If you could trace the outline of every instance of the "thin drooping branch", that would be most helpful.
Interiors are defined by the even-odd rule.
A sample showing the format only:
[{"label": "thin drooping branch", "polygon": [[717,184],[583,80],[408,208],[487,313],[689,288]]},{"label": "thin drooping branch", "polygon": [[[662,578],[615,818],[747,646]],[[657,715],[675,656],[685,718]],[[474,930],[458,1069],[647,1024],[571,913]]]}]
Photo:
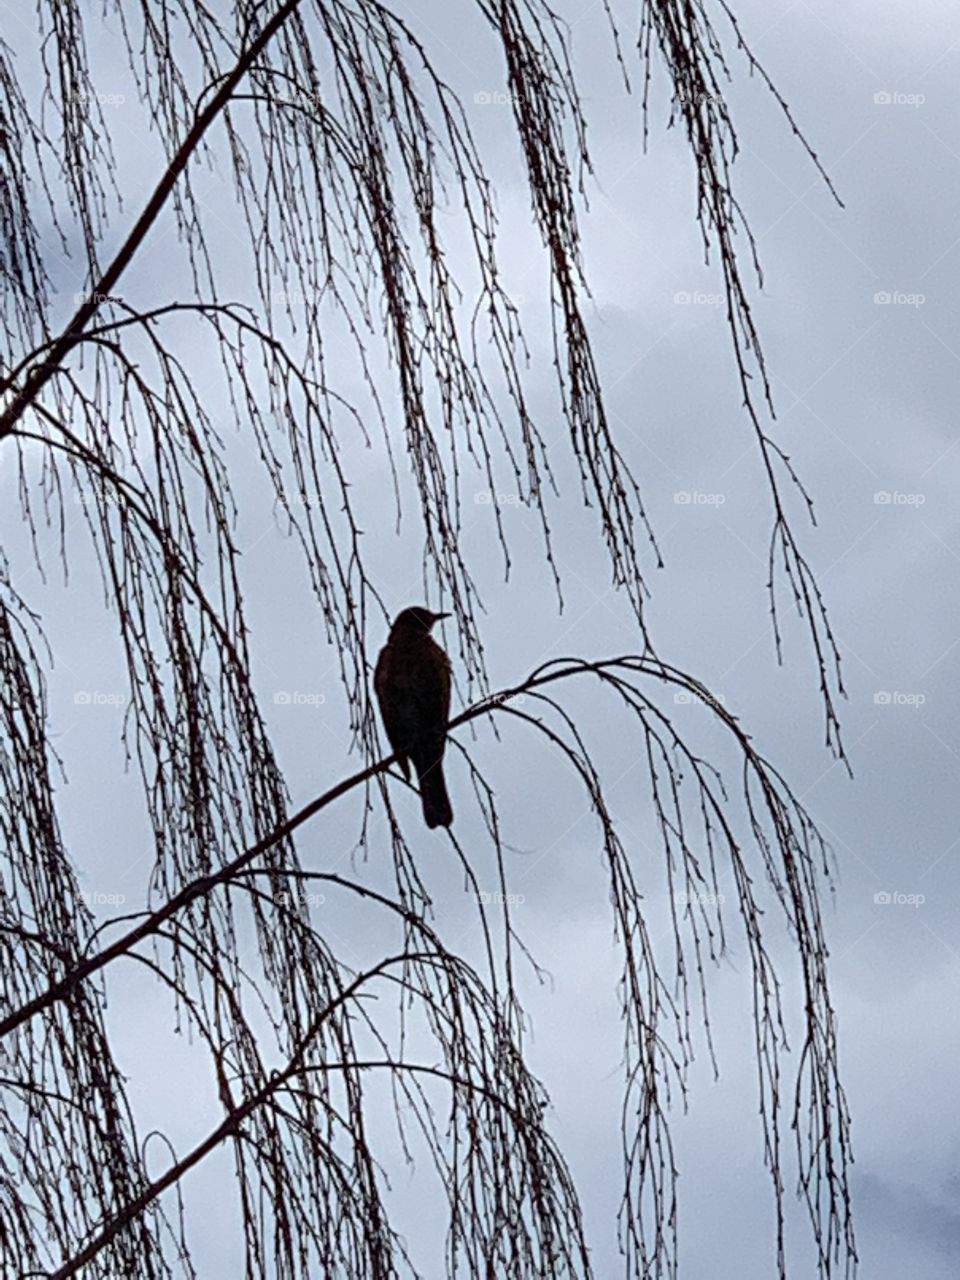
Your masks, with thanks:
[{"label": "thin drooping branch", "polygon": [[[396,757],[390,756],[344,779],[308,803],[279,826],[218,871],[188,883],[158,909],[146,915],[141,922],[94,955],[83,960],[64,975],[62,979],[27,1004],[0,1020],[0,1039],[51,1005],[69,998],[77,987],[119,957],[128,953],[133,946],[157,933],[167,920],[217,887],[230,881],[236,873],[275,846],[286,841],[295,830],[339,797],[387,769]],[[480,714],[481,707],[472,714]]]},{"label": "thin drooping branch", "polygon": [[[83,1230],[83,1203],[89,1195],[98,1214],[135,1195],[142,1181],[135,1129],[120,1070],[114,1058],[101,993],[77,981],[55,1006],[48,1006],[43,1028],[6,1037],[0,1059],[12,1106],[2,1108],[4,1131],[22,1134],[14,1168],[5,1159],[0,1166],[0,1239],[11,1260],[32,1256],[14,1251],[14,1241],[31,1250],[39,1233],[30,1213],[40,1207],[47,1231],[66,1242]],[[39,654],[32,641],[30,613],[14,593],[4,566],[0,566],[0,825],[0,838],[9,860],[0,879],[0,967],[5,1005],[11,1008],[55,972],[77,973],[94,924],[65,851],[56,815],[54,788],[44,745],[48,710]],[[171,1232],[177,1248],[183,1245],[182,1231],[151,1210],[104,1254],[104,1264],[118,1273],[131,1272],[158,1280],[171,1275],[163,1255],[163,1237]],[[90,1167],[100,1170],[97,1179],[90,1180]]]},{"label": "thin drooping branch", "polygon": [[[215,873],[200,877],[184,886],[157,909],[145,915],[139,923],[98,952],[84,959],[47,990],[0,1020],[0,1040],[52,1005],[69,997],[77,987],[138,944],[157,933],[164,923],[179,912],[218,887],[231,882],[237,874],[273,847],[285,843],[296,830],[339,798],[389,769],[397,757],[391,754],[343,779],[313,799]],[[509,706],[511,699],[584,670],[602,671],[606,664],[577,662],[573,666],[535,672],[522,684],[500,691],[466,709],[451,719],[449,729],[454,729],[479,717],[514,709]],[[640,657],[641,668],[647,674],[674,680],[682,688],[700,688],[695,680],[658,662],[650,663]]]},{"label": "thin drooping branch", "polygon": [[[764,281],[752,227],[734,191],[733,168],[740,149],[738,133],[725,97],[733,77],[705,0],[691,0],[680,19],[671,3],[644,3],[638,44],[647,66],[654,46],[671,72],[673,91],[671,124],[680,119],[696,169],[697,211],[706,262],[714,252],[721,270],[728,322],[742,401],[759,448],[773,509],[767,585],[777,656],[781,658],[782,639],[777,600],[777,587],[781,570],[798,616],[805,621],[814,652],[824,713],[826,746],[845,761],[837,699],[844,697],[839,650],[813,571],[797,540],[789,514],[786,487],[798,494],[811,523],[816,524],[813,500],[786,453],[763,425],[762,413],[775,414],[767,364],[751,304],[751,288],[740,261],[745,256],[759,285]],[[725,0],[718,0],[718,7],[732,29],[738,53],[765,86],[800,146],[805,150],[832,197],[843,207],[833,184],[787,104],[748,43],[736,17]],[[648,131],[651,79],[647,74],[643,90],[644,137]],[[759,383],[759,403],[754,388]]]},{"label": "thin drooping branch", "polygon": [[[257,246],[256,279],[266,307],[273,310],[273,272],[301,298],[332,296],[353,335],[377,326],[366,279],[352,280],[338,246],[364,266],[360,277],[380,275],[403,403],[406,439],[417,482],[429,558],[455,610],[469,675],[484,680],[471,573],[457,549],[460,521],[455,423],[463,421],[467,455],[481,460],[492,490],[496,482],[485,430],[498,429],[521,496],[538,514],[557,591],[562,589],[552,549],[546,496],[554,484],[543,441],[528,410],[515,348],[525,349],[516,311],[502,290],[493,252],[496,222],[481,164],[463,113],[408,23],[373,2],[350,14],[319,0],[309,6],[315,31],[293,0],[284,0],[251,39],[263,6],[237,5],[238,38],[231,40],[213,15],[176,0],[202,54],[207,81],[189,112],[184,109],[186,82],[162,41],[170,36],[147,17],[140,75],[163,139],[175,146],[162,179],[111,263],[90,279],[88,295],[60,333],[15,363],[21,378],[0,415],[0,438],[11,432],[82,341],[90,341],[90,321],[114,306],[113,289],[172,195],[199,289],[198,267],[213,289],[213,264],[190,184],[189,160],[200,155],[215,119],[225,127],[248,228]],[[501,44],[536,217],[549,255],[554,295],[556,366],[585,501],[596,508],[615,583],[627,593],[649,649],[637,531],[652,535],[635,478],[609,429],[579,296],[585,290],[576,203],[589,164],[583,115],[560,20],[537,0],[480,7]],[[808,622],[825,710],[827,744],[843,756],[834,692],[841,693],[838,652],[816,581],[793,531],[779,472],[798,485],[810,514],[813,506],[789,461],[761,425],[750,394],[751,357],[769,399],[767,375],[735,235],[743,230],[749,262],[760,273],[752,233],[731,186],[738,136],[721,92],[732,73],[704,2],[679,7],[675,0],[644,0],[638,46],[644,65],[644,108],[647,112],[652,56],[660,55],[697,167],[697,210],[707,250],[715,242],[724,277],[737,366],[774,504],[769,586],[775,642],[782,643],[775,587],[782,571],[799,614]],[[483,279],[471,327],[472,363],[459,351],[456,283],[447,267],[435,216],[442,156],[450,158]],[[477,320],[483,316],[516,413],[523,447],[517,451],[499,423],[488,384],[480,372]],[[327,582],[308,508],[303,541],[325,613],[335,614],[335,592],[369,593],[369,580]],[[820,162],[726,6],[720,6],[748,68],[760,76],[821,174]],[[90,76],[65,47],[64,119],[94,147],[88,120],[74,112],[74,99]],[[237,125],[236,112],[246,101],[257,106],[256,128],[276,176],[257,183],[257,168]],[[418,284],[416,258],[403,229],[402,193],[390,165],[394,146],[416,218],[429,280]],[[445,459],[430,419],[418,350],[435,370],[451,457]],[[307,310],[308,370],[324,362],[318,307]],[[53,23],[54,37],[82,49],[82,21],[70,5],[70,23]],[[438,130],[405,61],[412,55],[435,98]],[[349,618],[336,618],[342,651],[351,655],[363,643]],[[354,671],[355,728],[369,744],[370,724]],[[79,173],[76,199],[89,237],[97,221]],[[498,503],[489,504],[508,569],[510,558]],[[328,52],[331,70],[321,78],[313,45],[319,36]],[[273,477],[279,478],[278,460],[263,436],[259,445]],[[303,514],[290,511],[281,484],[277,493],[299,533]],[[312,470],[298,461],[300,497]],[[136,46],[120,12],[131,59]],[[247,395],[254,425],[261,414]],[[363,353],[364,377],[374,387]]]},{"label": "thin drooping branch", "polygon": [[118,1212],[112,1215],[83,1248],[49,1276],[49,1280],[66,1280],[99,1255],[108,1244],[126,1227],[135,1222],[164,1191],[173,1186],[190,1170],[227,1139],[235,1136],[243,1122],[289,1083],[302,1070],[304,1054],[324,1022],[329,1019],[338,1004],[346,1004],[371,980],[396,965],[410,962],[417,956],[405,953],[384,958],[371,969],[359,975],[343,992],[336,1003],[326,1007],[319,1012],[302,1045],[283,1069],[272,1073],[268,1082],[232,1109],[220,1124],[187,1154],[175,1162],[161,1177],[154,1180]]},{"label": "thin drooping branch", "polygon": [[[21,388],[14,390],[13,397],[0,415],[0,441],[12,433],[28,408],[35,402],[47,383],[60,369],[63,362],[83,338],[88,325],[112,292],[160,215],[181,176],[199,148],[208,130],[230,101],[252,65],[298,7],[302,0],[284,0],[242,53],[235,65],[217,84],[210,87],[209,100],[201,110],[198,102],[194,121],[125,240],[60,335],[46,350],[27,375]],[[7,382],[0,382],[0,393],[9,389]]]},{"label": "thin drooping branch", "polygon": [[[833,1277],[855,1258],[847,1192],[849,1121],[839,1079],[818,894],[827,872],[821,838],[781,777],[699,683],[654,655],[643,557],[660,559],[637,479],[608,419],[588,325],[579,220],[591,164],[564,24],[543,0],[473,5],[501,61],[550,282],[553,352],[567,453],[533,412],[521,315],[503,284],[496,203],[467,112],[410,18],[374,0],[236,0],[223,14],[193,0],[108,4],[164,171],[129,226],[120,205],[113,119],[92,79],[87,10],[78,0],[40,0],[39,91],[31,98],[13,63],[27,52],[0,42],[0,435],[21,515],[0,583],[0,988],[1,1080],[0,1236],[19,1272],[193,1278],[180,1178],[223,1142],[230,1143],[246,1275],[381,1277],[417,1272],[391,1222],[388,1180],[363,1078],[370,1062],[389,1062],[400,1150],[410,1162],[419,1143],[447,1206],[447,1273],[516,1277],[591,1274],[573,1177],[543,1127],[544,1092],[526,1068],[518,972],[532,957],[510,908],[507,818],[476,751],[455,738],[494,857],[503,908],[485,907],[473,849],[450,839],[478,908],[484,972],[474,972],[429,928],[431,885],[390,786],[370,700],[368,647],[391,610],[368,563],[370,506],[356,481],[368,455],[383,463],[376,513],[418,521],[425,595],[452,611],[469,706],[452,724],[522,725],[571,767],[599,824],[623,966],[624,1065],[622,1247],[631,1278],[676,1276],[676,1170],[668,1120],[702,1032],[712,1056],[706,977],[740,924],[751,964],[763,1142],[776,1200],[778,1270],[784,1274],[782,1011],[761,884],[795,940],[803,991],[803,1037],[792,1104],[800,1187],[813,1225],[820,1276]],[[38,605],[13,589],[32,559],[43,578],[51,553],[68,573],[88,540],[120,640],[128,695],[121,740],[141,786],[154,850],[142,912],[93,925],[57,819],[57,774]],[[790,490],[812,516],[811,499],[761,418],[773,408],[750,300],[757,250],[731,181],[739,140],[721,92],[731,73],[706,0],[643,0],[639,36],[645,107],[653,62],[662,68],[697,171],[696,216],[723,275],[736,366],[773,510],[769,585],[778,653],[777,583],[783,576],[812,639],[830,746],[839,753],[837,650],[819,590],[791,526]],[[251,477],[216,410],[225,404],[299,550],[345,693],[349,727],[365,764],[294,813],[254,682],[236,484]],[[476,485],[493,495],[505,484],[532,515],[546,577],[562,602],[561,560],[552,550],[558,503],[576,491],[593,513],[599,551],[636,624],[636,653],[606,662],[562,660],[488,701],[473,525],[482,517],[507,573],[522,550],[498,501],[477,509]],[[207,1137],[152,1180],[123,1075],[114,1062],[106,995],[121,958],[153,976],[206,1054],[223,1115]],[[638,859],[610,813],[590,733],[563,698],[568,681],[596,680],[628,718],[648,780],[669,895],[674,970],[658,952],[634,874]],[[393,1024],[364,994],[301,886],[317,880],[392,916],[397,974],[364,965],[399,993]],[[365,854],[383,827],[392,895],[303,865],[295,837],[339,798],[364,788],[359,848]],[[724,725],[743,768],[741,835],[718,774],[689,747],[655,699],[667,688],[704,701]],[[47,226],[66,254],[79,244],[84,293],[67,317],[56,314]],[[176,229],[163,279],[188,296],[139,296],[138,264],[152,233]],[[200,198],[196,161],[226,158],[236,205]],[[801,145],[807,141],[720,0],[745,66],[763,80]],[[406,1051],[422,1046],[449,1092],[440,1103]],[[717,885],[730,881],[737,910],[723,913]],[[759,373],[767,404],[753,402],[750,378]],[[342,752],[323,762],[340,778]],[[269,1063],[290,1064],[278,1085]]]},{"label": "thin drooping branch", "polygon": [[[601,823],[624,959],[627,1089],[624,1116],[624,1157],[628,1178],[621,1218],[625,1252],[636,1257],[636,1274],[675,1274],[675,1178],[668,1118],[670,1077],[682,1094],[694,1049],[689,1023],[689,991],[681,932],[689,928],[708,1043],[709,1031],[704,955],[717,963],[726,946],[718,876],[724,863],[734,881],[753,968],[758,1061],[765,1065],[760,1082],[765,1147],[771,1159],[779,1231],[785,1216],[780,1168],[781,1054],[784,1032],[779,982],[759,927],[762,909],[718,779],[690,748],[638,681],[672,688],[702,700],[730,732],[744,766],[744,796],[755,845],[791,932],[803,940],[806,1036],[798,1064],[793,1117],[802,1186],[804,1190],[825,1271],[853,1251],[846,1173],[849,1157],[848,1117],[835,1066],[835,1020],[827,986],[816,880],[826,872],[825,852],[816,830],[780,775],[758,756],[738,721],[696,680],[656,660],[627,656],[596,663],[562,659],[544,665],[523,682],[467,709],[451,722],[451,730],[489,714],[508,715],[537,729],[573,766]],[[680,985],[676,996],[661,974],[632,875],[630,859],[617,834],[585,737],[549,689],[586,675],[612,691],[636,719],[651,756],[652,793],[666,856]],[[150,937],[163,936],[163,926],[198,900],[243,881],[257,858],[339,797],[389,768],[391,757],[336,784],[219,872],[194,882],[99,953],[76,966],[54,986],[3,1024],[0,1033],[8,1032],[70,994],[94,974]],[[692,777],[710,867],[698,858],[685,812],[682,777]],[[226,1120],[176,1168],[184,1173],[231,1132]],[[125,1212],[95,1238],[103,1244],[132,1217]],[[176,1180],[170,1173],[135,1202],[143,1205]],[[530,703],[557,718],[557,728],[526,708]],[[310,872],[311,878],[340,884],[337,875]],[[355,892],[383,903],[383,897],[359,886]],[[257,1107],[273,1092],[268,1088],[254,1094]],[[76,1265],[94,1255],[84,1249]]]}]

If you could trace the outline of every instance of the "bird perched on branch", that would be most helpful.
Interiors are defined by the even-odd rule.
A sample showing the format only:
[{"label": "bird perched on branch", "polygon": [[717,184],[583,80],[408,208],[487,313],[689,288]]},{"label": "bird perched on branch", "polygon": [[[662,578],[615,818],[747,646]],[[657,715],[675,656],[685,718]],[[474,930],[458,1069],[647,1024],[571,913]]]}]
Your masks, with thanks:
[{"label": "bird perched on branch", "polygon": [[394,621],[386,644],[379,654],[374,676],[374,686],[387,736],[404,776],[409,779],[409,762],[413,763],[418,778],[425,822],[428,828],[451,826],[453,817],[442,768],[450,704],[451,668],[447,653],[429,636],[433,625],[447,613],[434,613],[421,606],[403,609]]}]

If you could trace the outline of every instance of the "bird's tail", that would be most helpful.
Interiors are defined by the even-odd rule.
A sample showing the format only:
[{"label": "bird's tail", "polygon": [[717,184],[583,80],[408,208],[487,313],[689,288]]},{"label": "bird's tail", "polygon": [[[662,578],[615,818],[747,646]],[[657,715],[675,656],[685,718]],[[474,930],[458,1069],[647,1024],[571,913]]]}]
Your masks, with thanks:
[{"label": "bird's tail", "polygon": [[424,818],[427,828],[449,827],[454,819],[446,787],[441,760],[435,760],[427,764],[415,761],[418,775]]}]

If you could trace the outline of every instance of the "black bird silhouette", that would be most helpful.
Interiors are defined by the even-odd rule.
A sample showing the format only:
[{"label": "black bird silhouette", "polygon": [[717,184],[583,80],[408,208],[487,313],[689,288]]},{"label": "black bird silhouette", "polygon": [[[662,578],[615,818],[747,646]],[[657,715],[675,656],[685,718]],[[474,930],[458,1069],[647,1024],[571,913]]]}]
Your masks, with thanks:
[{"label": "black bird silhouette", "polygon": [[429,635],[434,624],[448,613],[434,613],[421,606],[404,609],[395,619],[386,644],[379,655],[374,674],[374,686],[387,736],[405,777],[409,778],[409,762],[413,763],[418,778],[425,822],[428,828],[451,826],[453,817],[442,768],[450,704],[451,670],[448,655]]}]

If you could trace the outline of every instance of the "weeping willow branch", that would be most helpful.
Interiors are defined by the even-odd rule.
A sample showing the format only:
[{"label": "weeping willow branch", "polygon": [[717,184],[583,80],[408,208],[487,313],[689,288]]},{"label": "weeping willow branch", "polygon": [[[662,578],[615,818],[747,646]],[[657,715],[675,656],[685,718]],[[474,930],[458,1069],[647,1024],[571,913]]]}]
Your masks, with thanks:
[{"label": "weeping willow branch", "polygon": [[[821,1276],[833,1277],[855,1257],[846,1180],[850,1149],[818,901],[826,854],[809,817],[733,718],[714,706],[743,765],[744,842],[717,773],[688,747],[649,691],[675,686],[711,705],[704,687],[657,656],[642,558],[661,559],[637,479],[610,426],[584,308],[588,293],[578,225],[592,165],[566,27],[544,0],[477,0],[469,9],[500,60],[550,281],[553,356],[566,441],[545,432],[529,400],[527,344],[517,307],[502,282],[496,202],[467,113],[410,19],[373,0],[239,0],[215,10],[194,0],[108,4],[163,172],[129,224],[117,182],[112,118],[100,103],[88,53],[91,19],[80,0],[40,0],[36,93],[17,74],[32,52],[0,43],[0,441],[24,539],[0,567],[0,1080],[0,1242],[19,1271],[161,1280],[193,1274],[179,1178],[225,1141],[232,1151],[246,1275],[390,1277],[415,1268],[390,1220],[386,1179],[369,1136],[365,1079],[371,1062],[388,1062],[402,1152],[423,1146],[447,1204],[447,1272],[518,1277],[591,1273],[573,1178],[543,1125],[544,1092],[526,1068],[517,968],[531,957],[509,908],[509,865],[495,785],[457,740],[496,865],[504,910],[479,909],[484,972],[473,971],[427,925],[432,896],[389,787],[369,694],[370,647],[389,611],[369,567],[355,451],[378,451],[386,479],[378,510],[418,525],[425,594],[453,612],[470,707],[451,723],[519,724],[533,731],[574,770],[599,825],[623,961],[624,1068],[622,1248],[632,1277],[676,1275],[676,1171],[667,1118],[694,1056],[696,1003],[711,1055],[705,972],[727,948],[735,915],[751,962],[762,1125],[776,1208],[778,1268],[785,1275],[781,1063],[786,1025],[754,871],[757,863],[796,948],[805,998],[793,1109],[800,1191],[810,1213]],[[768,589],[778,654],[782,580],[810,634],[830,748],[839,755],[839,658],[819,588],[793,529],[792,497],[812,517],[810,496],[764,422],[773,405],[750,299],[760,262],[732,181],[739,139],[722,94],[731,74],[713,12],[821,174],[821,165],[724,3],[643,0],[638,30],[645,122],[654,67],[663,75],[697,173],[695,215],[723,276],[736,367],[773,512]],[[16,587],[32,560],[44,581],[52,557],[67,575],[82,543],[91,548],[120,640],[129,698],[121,739],[142,791],[154,852],[143,914],[97,926],[84,903],[60,823],[44,637],[37,604]],[[236,457],[214,407],[224,402],[294,540],[338,667],[361,768],[294,813],[256,691],[239,542]],[[544,571],[562,605],[563,579],[552,533],[566,485],[592,510],[599,551],[636,624],[636,654],[604,662],[563,660],[489,701],[476,567],[466,547],[471,488],[508,484],[535,519]],[[154,1180],[109,1035],[105,984],[122,958],[156,977],[209,1056],[223,1122]],[[659,959],[588,735],[559,694],[569,680],[596,680],[635,727],[664,857],[675,949],[673,973]],[[290,887],[321,877],[389,916],[399,931],[395,975],[367,966],[399,994],[395,1028],[380,1027],[353,974]],[[360,849],[369,850],[372,815],[385,812],[393,897],[303,866],[295,837],[339,798],[364,789]],[[135,264],[161,229],[169,236],[171,296],[139,296]],[[220,159],[232,177],[234,206],[211,208],[194,187],[200,163]],[[82,298],[65,310],[49,258],[50,234],[81,268]],[[507,576],[519,551],[495,502],[483,514]],[[414,1041],[441,1056],[436,1077],[405,1052]],[[467,883],[480,897],[473,857],[452,838]],[[737,912],[707,901],[728,875]],[[239,232],[240,257],[222,252],[220,222]],[[441,1124],[435,1086],[449,1089]],[[279,1083],[266,1063],[287,1062]]]},{"label": "weeping willow branch", "polygon": [[[469,676],[483,683],[482,660],[472,578],[458,547],[463,462],[478,463],[491,487],[496,485],[496,442],[521,498],[538,516],[548,565],[559,595],[561,578],[553,556],[548,497],[555,484],[544,440],[527,406],[522,365],[527,352],[517,311],[503,288],[494,250],[498,218],[465,114],[408,22],[371,0],[349,9],[323,1],[237,5],[232,34],[216,16],[186,0],[174,4],[201,55],[206,80],[191,95],[166,24],[145,13],[143,37],[138,43],[121,8],[118,14],[134,72],[170,157],[160,182],[107,267],[97,266],[97,240],[105,219],[105,192],[89,178],[108,161],[107,132],[87,63],[82,15],[76,5],[52,6],[50,40],[58,49],[58,78],[45,63],[46,95],[58,107],[71,155],[68,171],[90,270],[89,287],[78,309],[52,338],[42,260],[22,157],[12,151],[18,127],[31,119],[0,48],[0,157],[11,166],[3,211],[19,246],[8,265],[12,336],[32,319],[44,336],[1,355],[8,403],[0,411],[0,437],[12,435],[49,389],[64,421],[79,410],[93,432],[105,414],[104,393],[114,376],[130,379],[131,367],[117,346],[102,347],[121,367],[97,359],[97,395],[86,399],[68,366],[82,346],[102,341],[118,283],[170,200],[201,301],[138,307],[146,330],[154,318],[193,306],[212,319],[218,307],[214,264],[201,209],[192,192],[190,162],[201,159],[214,122],[222,124],[252,251],[257,289],[275,332],[257,334],[268,362],[283,350],[278,311],[292,320],[291,296],[308,301],[304,324],[304,355],[283,356],[328,397],[321,302],[328,299],[355,341],[377,412],[381,412],[363,333],[380,339],[380,300],[404,411],[405,443],[420,502],[427,557],[455,611]],[[614,583],[625,592],[652,652],[644,620],[645,581],[639,567],[642,533],[660,559],[639,489],[608,423],[579,295],[585,292],[576,199],[591,164],[564,26],[541,0],[478,6],[503,54],[535,213],[553,275],[554,360],[585,502],[595,508]],[[732,75],[707,5],[647,0],[640,8],[645,123],[655,54],[667,75],[697,171],[697,212],[707,252],[715,245],[728,297],[727,311],[745,404],[756,433],[774,512],[768,585],[777,652],[781,638],[776,591],[782,573],[798,612],[808,622],[825,710],[827,743],[842,757],[835,695],[842,694],[838,652],[818,587],[792,527],[782,477],[797,487],[811,516],[812,504],[789,460],[762,426],[750,390],[752,359],[768,402],[769,385],[736,232],[744,232],[749,266],[760,278],[755,242],[731,183],[739,137],[722,94]],[[371,594],[354,534],[310,517],[323,512],[315,463],[303,450],[312,433],[330,433],[316,403],[303,423],[293,401],[273,401],[269,410],[286,423],[299,496],[308,514],[291,512],[276,451],[242,359],[251,354],[218,335],[233,402],[251,416],[262,456],[300,537],[321,604],[346,659],[344,678],[352,681],[359,728],[369,738],[361,681],[346,669],[363,644],[352,615],[336,606],[344,591],[359,601]],[[457,297],[435,214],[449,182],[461,203],[481,285],[464,350]],[[719,8],[751,73],[757,73],[820,172],[824,171],[785,103],[723,4]],[[514,439],[496,408],[480,345],[488,345],[517,419]],[[47,165],[57,144],[31,121],[29,133],[43,191],[50,192]],[[152,396],[167,432],[171,389],[162,386]],[[489,509],[508,570],[511,560],[499,509]],[[439,422],[430,404],[426,371],[440,393]],[[259,142],[266,169],[256,163],[244,135]],[[164,383],[175,369],[170,355],[159,352]],[[196,445],[210,452],[209,429]],[[253,110],[244,130],[236,113]],[[338,478],[348,514],[346,476]]]},{"label": "weeping willow branch", "polygon": [[[327,1007],[319,1014],[300,1052],[279,1072],[272,1073],[269,1082],[239,1105],[235,1106],[221,1123],[187,1155],[179,1160],[160,1178],[155,1180],[119,1213],[114,1215],[84,1248],[50,1275],[50,1280],[66,1280],[95,1258],[127,1225],[137,1220],[154,1200],[225,1140],[236,1135],[242,1123],[288,1084],[302,1069],[303,1054],[322,1024],[333,1013],[333,1007]],[[416,955],[404,954],[383,959],[372,969],[360,975],[343,993],[341,1003],[345,1003],[363,986],[395,965],[416,960]],[[363,1064],[352,1064],[353,1069],[361,1069]]]},{"label": "weeping willow branch", "polygon": [[[451,722],[451,730],[492,713],[519,719],[544,736],[576,770],[600,824],[624,965],[622,1004],[626,1030],[624,1130],[625,1195],[621,1213],[622,1241],[633,1275],[675,1274],[675,1179],[669,1124],[672,1083],[682,1097],[695,1046],[689,1018],[694,991],[703,1014],[707,1047],[712,1057],[705,962],[718,963],[728,947],[720,881],[726,873],[733,883],[753,974],[755,1020],[764,1142],[774,1187],[779,1234],[785,1217],[781,1172],[782,1054],[787,1042],[779,982],[760,925],[763,909],[718,775],[694,753],[639,681],[674,688],[703,701],[727,728],[744,763],[743,795],[749,831],[800,957],[806,1018],[795,1083],[793,1113],[800,1187],[807,1203],[824,1275],[854,1253],[848,1189],[849,1119],[837,1070],[834,1011],[829,997],[817,882],[829,872],[826,847],[781,775],[759,756],[737,721],[694,678],[655,660],[626,656],[604,661],[555,660],[534,672],[525,681],[467,709]],[[550,691],[554,685],[585,677],[600,681],[634,717],[651,762],[652,797],[662,839],[677,960],[673,982],[668,981],[650,939],[629,851],[622,845],[584,734]],[[276,872],[250,865],[338,798],[387,771],[392,756],[338,783],[220,871],[190,884],[118,939],[64,974],[56,984],[0,1024],[4,1037],[57,1002],[67,1000],[91,977],[153,936],[198,900],[262,874],[276,881]],[[245,1118],[292,1078],[303,1059],[299,1049],[288,1068],[237,1107],[196,1149],[131,1201],[58,1275],[67,1275],[93,1257],[165,1189],[233,1132],[231,1119]],[[331,873],[290,870],[284,875],[334,884],[400,914],[408,926],[433,942],[446,964],[454,961],[418,915],[372,890]],[[206,962],[217,984],[224,981],[217,962]],[[781,1238],[778,1234],[781,1274],[786,1274]],[[497,1078],[481,1073],[483,1091]],[[305,1034],[312,1041],[320,1024],[313,1022]],[[708,851],[707,863],[696,852],[697,843]],[[692,783],[696,802],[683,798]]]},{"label": "weeping willow branch", "polygon": [[[23,384],[0,415],[0,439],[10,434],[26,409],[35,401],[46,384],[59,370],[61,364],[81,339],[90,321],[100,309],[101,299],[108,298],[160,214],[187,165],[198,149],[208,129],[222,112],[256,59],[299,6],[302,0],[285,0],[243,52],[232,69],[213,90],[207,103],[201,111],[198,102],[195,119],[131,231],[114,258],[98,279],[88,298],[82,303],[61,335],[30,370]],[[0,384],[0,392],[8,388]]]}]

